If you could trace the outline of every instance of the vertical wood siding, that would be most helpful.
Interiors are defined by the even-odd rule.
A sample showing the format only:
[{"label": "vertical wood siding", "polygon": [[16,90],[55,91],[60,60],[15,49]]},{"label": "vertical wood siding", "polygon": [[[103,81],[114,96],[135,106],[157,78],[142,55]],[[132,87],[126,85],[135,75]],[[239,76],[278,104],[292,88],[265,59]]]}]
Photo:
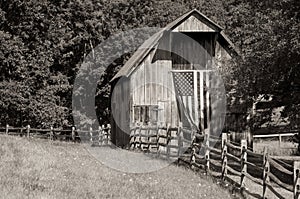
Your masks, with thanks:
[{"label": "vertical wood siding", "polygon": [[216,32],[213,28],[209,27],[210,26],[202,22],[194,16],[191,16],[174,29],[174,31],[187,32]]},{"label": "vertical wood siding", "polygon": [[[117,84],[115,88],[115,92],[119,92],[120,99],[124,100],[128,100],[128,104],[124,104],[129,107],[125,112],[119,114],[117,119],[123,120],[122,125],[127,122],[134,127],[135,117],[141,109],[133,108],[136,106],[157,105],[158,109],[156,113],[149,114],[157,117],[158,125],[167,127],[166,126],[170,125],[174,127],[180,125],[179,117],[171,70],[198,70],[210,68],[214,61],[218,67],[222,67],[226,65],[226,61],[231,59],[230,55],[217,40],[218,32],[210,25],[206,22],[202,22],[196,16],[191,16],[173,30],[165,32],[163,36],[158,43],[155,49],[151,50],[150,52],[130,75],[128,80],[123,85]],[[198,107],[199,111],[193,110],[193,115],[200,116],[199,122],[202,130],[205,128],[209,128],[210,124],[204,125],[210,121],[210,114],[215,111],[214,109],[217,105],[211,102],[209,93],[204,90],[205,84],[209,85],[209,76],[202,73],[196,77],[201,85],[195,89],[196,94],[199,93],[199,100],[194,105]],[[123,144],[129,140],[123,135],[116,135],[116,139],[124,139]],[[112,102],[114,106],[118,107],[123,111],[124,107],[116,102]],[[186,39],[182,37],[182,33],[191,38],[192,39]],[[211,110],[204,109],[211,104]],[[218,85],[212,81],[211,86]],[[155,121],[150,118],[150,123]],[[143,133],[151,133],[151,131]]]}]

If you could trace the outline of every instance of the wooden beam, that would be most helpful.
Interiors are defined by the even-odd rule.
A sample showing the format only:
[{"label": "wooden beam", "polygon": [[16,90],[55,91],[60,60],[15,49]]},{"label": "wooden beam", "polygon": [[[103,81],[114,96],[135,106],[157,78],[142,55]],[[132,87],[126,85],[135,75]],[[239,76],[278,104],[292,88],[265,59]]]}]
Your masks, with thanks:
[{"label": "wooden beam", "polygon": [[198,97],[198,82],[197,73],[199,72],[195,71],[193,72],[194,78],[194,104],[195,108],[194,106],[195,118],[195,122],[198,128],[199,122],[199,115],[198,110],[199,112]]},{"label": "wooden beam", "polygon": [[209,78],[209,74],[210,73],[206,72],[206,77],[205,79],[207,92],[206,93],[206,107],[207,123],[207,129],[209,134],[211,134],[210,129],[211,131],[210,124],[211,119],[210,116],[210,94],[209,90],[210,86]]},{"label": "wooden beam", "polygon": [[204,89],[203,87],[204,75],[203,73],[205,72],[200,71],[200,81],[199,79],[200,83],[200,124],[201,130],[204,134]]}]

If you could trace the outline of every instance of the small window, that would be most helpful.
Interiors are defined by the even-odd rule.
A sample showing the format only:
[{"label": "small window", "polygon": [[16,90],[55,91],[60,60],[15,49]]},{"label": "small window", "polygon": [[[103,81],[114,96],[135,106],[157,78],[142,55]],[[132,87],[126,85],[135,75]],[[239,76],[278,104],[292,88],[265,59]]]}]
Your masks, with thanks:
[{"label": "small window", "polygon": [[156,125],[157,124],[158,116],[158,105],[135,105],[133,108],[134,113],[133,114],[133,123],[139,125],[147,125],[152,124]]}]

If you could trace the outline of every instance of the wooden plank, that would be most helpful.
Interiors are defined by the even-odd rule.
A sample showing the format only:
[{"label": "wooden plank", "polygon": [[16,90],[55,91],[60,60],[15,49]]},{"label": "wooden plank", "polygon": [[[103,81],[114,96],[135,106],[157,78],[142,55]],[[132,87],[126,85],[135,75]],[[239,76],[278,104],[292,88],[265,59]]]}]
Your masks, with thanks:
[{"label": "wooden plank", "polygon": [[293,175],[293,173],[294,172],[290,171],[284,167],[282,166],[271,158],[269,158],[269,163],[282,173],[282,174],[287,175]]},{"label": "wooden plank", "polygon": [[130,76],[130,91],[132,98],[131,97],[132,101],[132,102],[130,107],[132,115],[131,114],[130,123],[133,127],[134,126],[135,118],[135,113],[136,115],[134,107],[135,103],[136,105],[137,100],[136,87],[136,72],[134,73]]},{"label": "wooden plank", "polygon": [[207,125],[207,130],[210,135],[211,133],[211,125],[209,124],[211,124],[210,120],[211,122],[210,111],[210,94],[209,89],[210,87],[209,72],[204,73],[206,74],[205,80],[206,84],[206,91],[207,89],[206,96],[206,109]]},{"label": "wooden plank", "polygon": [[180,72],[184,73],[188,72],[192,72],[196,71],[200,73],[203,72],[212,72],[212,70],[197,70],[191,69],[189,70],[170,70],[170,72]]},{"label": "wooden plank", "polygon": [[275,175],[270,172],[269,174],[269,178],[278,185],[282,188],[288,191],[293,192],[293,185],[291,185],[281,182]]},{"label": "wooden plank", "polygon": [[194,78],[194,104],[195,104],[194,108],[195,112],[194,110],[195,114],[195,122],[198,127],[199,121],[199,116],[198,112],[199,108],[198,101],[198,77],[197,79],[198,72],[196,71],[193,72]]},{"label": "wooden plank", "polygon": [[245,174],[245,178],[246,177],[252,181],[260,185],[264,185],[263,184],[262,180],[254,177],[247,173],[243,172],[242,173],[244,176]]},{"label": "wooden plank", "polygon": [[274,134],[260,135],[253,135],[253,138],[262,138],[277,137],[281,137],[279,136],[283,137],[287,137],[296,135],[299,133],[285,133],[283,134]]},{"label": "wooden plank", "polygon": [[241,176],[241,172],[239,172],[235,170],[229,166],[227,166],[227,170],[234,175],[239,176]]},{"label": "wooden plank", "polygon": [[201,131],[204,132],[204,84],[203,86],[204,76],[203,71],[200,71],[200,83],[199,81],[200,85],[200,123]]},{"label": "wooden plank", "polygon": [[173,123],[172,122],[172,99],[173,89],[173,85],[172,78],[166,78],[171,76],[171,73],[169,71],[171,70],[171,66],[168,66],[166,73],[167,73],[167,76],[165,77],[166,81],[166,89],[167,93],[166,91],[167,96],[166,101],[167,101],[166,106],[167,106],[166,109],[166,117],[165,115],[166,121],[169,124]]},{"label": "wooden plank", "polygon": [[145,103],[146,93],[145,88],[144,84],[145,86],[145,75],[144,73],[145,69],[145,65],[143,61],[142,64],[139,68],[138,71],[139,73],[137,81],[138,91],[137,95],[139,99],[139,103],[137,104],[141,105],[144,105]]},{"label": "wooden plank", "polygon": [[149,55],[145,58],[144,65],[144,70],[145,86],[144,84],[145,88],[145,104],[151,104],[150,100],[151,100],[150,78],[151,74],[150,55]]}]

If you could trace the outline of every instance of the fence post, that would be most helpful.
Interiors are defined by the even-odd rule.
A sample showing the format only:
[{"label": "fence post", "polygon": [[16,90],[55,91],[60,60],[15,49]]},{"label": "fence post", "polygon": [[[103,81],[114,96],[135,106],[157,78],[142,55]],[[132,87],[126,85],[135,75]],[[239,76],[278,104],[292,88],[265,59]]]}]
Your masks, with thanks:
[{"label": "fence post", "polygon": [[93,144],[93,136],[92,127],[90,127],[89,130],[90,140],[92,146]]},{"label": "fence post", "polygon": [[24,128],[22,127],[21,127],[20,131],[20,135],[19,133],[20,137],[23,137],[23,132]]},{"label": "fence post", "polygon": [[72,141],[75,142],[75,128],[76,127],[72,126],[71,137],[72,137]]},{"label": "fence post", "polygon": [[243,139],[241,141],[241,155],[242,153],[241,158],[241,180],[240,185],[242,189],[244,186],[245,177],[245,173],[247,173],[247,166],[245,162],[247,161],[247,140]]},{"label": "fence post", "polygon": [[299,171],[300,173],[300,161],[294,161],[294,185],[293,183],[294,187],[293,185],[294,193],[294,199],[298,199],[299,198],[300,186]]},{"label": "fence post", "polygon": [[170,124],[168,124],[167,128],[167,132],[166,136],[167,134],[166,138],[167,136],[166,147],[166,151],[167,159],[171,158],[169,157],[170,153],[170,149],[169,145],[171,141],[171,140],[170,136],[171,138],[170,134],[172,134],[168,132],[170,132]]},{"label": "fence post", "polygon": [[51,125],[50,130],[50,140],[53,140],[54,133],[53,132],[53,127]]},{"label": "fence post", "polygon": [[191,160],[190,159],[191,164],[191,168],[193,169],[196,167],[194,166],[196,162],[195,152],[196,154],[195,143],[194,145],[195,137],[192,142],[192,147]]},{"label": "fence post", "polygon": [[29,139],[30,133],[30,125],[27,125],[27,136]]},{"label": "fence post", "polygon": [[[136,129],[135,133],[134,142],[134,149],[137,149],[139,146],[139,140],[140,142],[139,137],[142,126],[141,128],[141,125],[137,127],[139,129]],[[138,130],[138,134],[136,131]]]},{"label": "fence post", "polygon": [[[106,134],[106,144],[107,146],[109,142],[110,128],[110,124],[107,124],[107,126],[106,131],[107,129]],[[106,128],[104,127],[106,126],[102,125],[102,129]]]},{"label": "fence post", "polygon": [[204,142],[206,143],[204,143],[205,149],[205,154],[206,166],[205,164],[206,168],[206,172],[209,173],[210,167],[210,152],[209,145],[210,147],[209,141],[210,143],[209,138],[209,134],[205,134],[205,138]]},{"label": "fence post", "polygon": [[177,156],[178,160],[179,163],[179,159],[181,155],[182,151],[181,150],[183,146],[182,147],[183,144],[181,138],[181,134],[182,134],[181,130],[182,126],[182,124],[180,121],[178,128],[177,136],[178,138],[178,156],[177,154],[178,158]]},{"label": "fence post", "polygon": [[98,131],[98,139],[99,145],[102,145],[102,130],[101,126],[99,126]]},{"label": "fence post", "polygon": [[[160,140],[160,136],[159,131],[160,128],[164,128],[163,127],[162,123],[161,125],[157,125],[157,129],[155,130],[157,130],[156,137],[156,142],[157,154],[156,152],[157,158],[159,156],[160,148],[160,143],[159,145]],[[136,131],[135,129],[134,133],[135,135],[135,131]]]},{"label": "fence post", "polygon": [[227,133],[222,133],[222,179],[225,180],[227,176],[227,144],[226,146],[227,140]]},{"label": "fence post", "polygon": [[282,137],[280,133],[279,136],[279,147],[281,147]]},{"label": "fence post", "polygon": [[266,147],[264,147],[263,162],[263,169],[264,167],[263,172],[263,193],[262,198],[265,199],[266,199],[266,195],[267,185],[269,182],[269,174],[268,176],[270,169],[269,171],[270,165],[269,165],[268,148]]},{"label": "fence post", "polygon": [[10,125],[6,124],[6,129],[5,134],[8,135],[9,130],[9,126]]}]

